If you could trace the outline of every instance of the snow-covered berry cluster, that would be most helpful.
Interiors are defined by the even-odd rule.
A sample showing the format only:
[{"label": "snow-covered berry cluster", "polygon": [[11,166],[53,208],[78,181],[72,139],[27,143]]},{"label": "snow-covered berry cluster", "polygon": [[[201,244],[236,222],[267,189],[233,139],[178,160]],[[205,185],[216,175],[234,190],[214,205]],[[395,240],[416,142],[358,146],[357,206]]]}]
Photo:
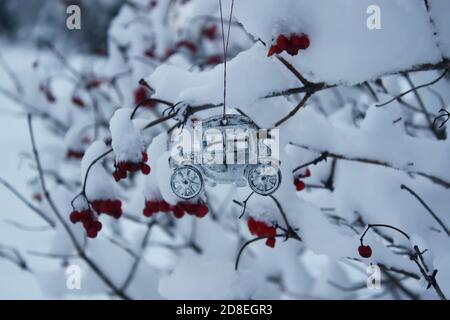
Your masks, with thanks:
[{"label": "snow-covered berry cluster", "polygon": [[70,221],[75,224],[81,222],[83,226],[86,231],[86,235],[90,238],[96,238],[99,232],[102,228],[102,223],[98,220],[98,216],[90,209],[84,209],[86,210],[78,211],[76,210],[70,213]]},{"label": "snow-covered berry cluster", "polygon": [[143,211],[144,216],[149,217],[156,213],[161,212],[167,213],[172,212],[176,218],[180,219],[186,214],[193,215],[199,218],[203,218],[209,211],[208,207],[204,204],[200,203],[196,204],[188,202],[180,202],[175,205],[172,205],[163,200],[147,200],[146,205]]},{"label": "snow-covered berry cluster", "polygon": [[297,55],[300,50],[304,50],[308,48],[310,44],[309,36],[305,34],[298,35],[294,33],[288,37],[282,34],[277,37],[276,42],[270,48],[268,54],[269,57],[275,54],[279,54],[285,51],[289,54],[293,56]]},{"label": "snow-covered berry cluster", "polygon": [[98,233],[102,228],[102,224],[99,220],[99,216],[103,213],[116,219],[120,218],[122,214],[122,202],[117,199],[107,199],[105,200],[94,200],[90,202],[82,209],[76,209],[72,211],[69,217],[71,222],[74,224],[81,222],[86,232],[86,235],[90,238],[95,238],[98,234]]},{"label": "snow-covered berry cluster", "polygon": [[250,217],[247,222],[248,228],[251,234],[256,236],[259,237],[267,237],[266,244],[268,246],[272,248],[274,248],[276,240],[276,230],[275,226],[269,226],[266,222],[262,221],[255,220],[254,218]]},{"label": "snow-covered berry cluster", "polygon": [[146,152],[142,152],[142,160],[139,162],[133,162],[129,161],[125,162],[120,162],[115,164],[115,171],[113,172],[113,176],[116,181],[118,181],[127,177],[127,172],[133,173],[139,171],[141,171],[144,175],[148,175],[151,171],[150,165],[146,164],[148,160],[148,156]]}]

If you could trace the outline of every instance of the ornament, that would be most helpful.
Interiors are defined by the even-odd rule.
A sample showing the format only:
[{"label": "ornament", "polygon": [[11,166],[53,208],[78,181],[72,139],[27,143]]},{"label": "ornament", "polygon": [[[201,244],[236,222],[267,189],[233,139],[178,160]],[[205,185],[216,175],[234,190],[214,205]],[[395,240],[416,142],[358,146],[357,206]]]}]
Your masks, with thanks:
[{"label": "ornament", "polygon": [[[218,184],[233,184],[237,187],[249,186],[256,193],[262,195],[269,195],[277,190],[281,182],[281,173],[279,169],[279,161],[262,138],[267,135],[267,130],[261,130],[249,117],[233,114],[227,114],[210,117],[204,121],[197,121],[194,128],[194,144],[190,138],[190,132],[185,128],[176,134],[181,135],[188,134],[189,138],[176,139],[183,143],[173,143],[170,147],[172,152],[168,162],[172,172],[170,186],[175,195],[184,200],[192,199],[200,194],[205,185],[214,186]],[[192,142],[187,145],[185,141]]]}]

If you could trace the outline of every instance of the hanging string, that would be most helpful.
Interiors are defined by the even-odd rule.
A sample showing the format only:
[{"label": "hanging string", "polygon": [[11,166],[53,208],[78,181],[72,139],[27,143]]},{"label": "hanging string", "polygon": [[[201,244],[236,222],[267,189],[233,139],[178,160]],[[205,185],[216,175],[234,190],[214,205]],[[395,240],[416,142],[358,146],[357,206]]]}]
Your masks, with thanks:
[{"label": "hanging string", "polygon": [[226,113],[226,100],[227,78],[227,63],[228,47],[230,35],[232,17],[234,5],[234,0],[231,1],[231,6],[228,24],[228,28],[226,40],[225,39],[224,24],[223,15],[222,4],[222,0],[219,0],[220,14],[221,19],[222,39],[223,46],[224,62],[224,80],[223,87],[224,85],[223,100],[223,117],[225,117]]}]

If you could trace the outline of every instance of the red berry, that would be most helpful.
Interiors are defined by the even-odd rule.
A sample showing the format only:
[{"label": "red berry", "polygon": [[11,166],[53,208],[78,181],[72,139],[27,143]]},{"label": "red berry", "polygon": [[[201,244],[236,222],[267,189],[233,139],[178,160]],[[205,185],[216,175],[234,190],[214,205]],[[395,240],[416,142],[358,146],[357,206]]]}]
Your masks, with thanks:
[{"label": "red berry", "polygon": [[89,221],[91,217],[90,211],[89,210],[85,210],[81,212],[80,213],[80,220],[84,222],[85,221]]},{"label": "red berry", "polygon": [[196,44],[190,41],[183,40],[185,41],[179,41],[176,45],[177,48],[185,47],[186,48],[193,53],[194,53],[197,51],[197,47]]},{"label": "red berry", "polygon": [[90,227],[92,228],[87,229],[87,236],[90,238],[96,238],[98,234],[98,233],[97,229]]},{"label": "red berry", "polygon": [[250,217],[247,222],[249,230],[252,235],[256,235],[256,221],[251,217]]},{"label": "red berry", "polygon": [[295,46],[292,42],[289,42],[288,46],[287,46],[286,50],[288,54],[293,55],[293,56],[298,54],[299,48]]},{"label": "red berry", "polygon": [[171,208],[170,209],[170,204],[166,202],[163,200],[158,202],[158,207],[159,211],[164,212],[169,212]]},{"label": "red berry", "polygon": [[196,211],[196,216],[200,218],[204,217],[207,214],[209,210],[207,206],[205,205],[201,204],[197,206]]},{"label": "red berry", "polygon": [[139,104],[145,100],[147,99],[147,91],[145,87],[140,86],[140,87],[135,90],[134,92],[135,104]]},{"label": "red berry", "polygon": [[72,99],[72,103],[77,106],[81,108],[84,108],[85,107],[85,103],[84,102],[81,98],[77,97],[73,97]]},{"label": "red berry", "polygon": [[288,40],[285,35],[279,35],[277,39],[276,45],[281,51],[286,49],[288,45]]},{"label": "red berry", "polygon": [[[304,50],[307,49],[310,45],[310,40],[308,36],[304,34],[302,34],[299,38],[297,46],[299,46],[297,47]],[[297,43],[297,40],[296,41]]]},{"label": "red berry", "polygon": [[267,231],[266,235],[271,238],[275,238],[276,234],[276,228],[273,226],[272,226],[268,228]]},{"label": "red berry", "polygon": [[93,228],[97,230],[98,233],[102,228],[102,223],[100,221],[96,220],[97,221],[93,221],[91,225],[92,227]]},{"label": "red berry", "polygon": [[372,254],[372,250],[370,246],[368,246],[360,245],[358,248],[359,255],[364,258],[368,258],[371,257]]},{"label": "red berry", "polygon": [[271,46],[268,53],[268,57],[269,57],[275,54],[276,52],[277,54],[278,47],[276,46]]},{"label": "red berry", "polygon": [[308,169],[307,168],[303,176],[305,178],[307,178],[311,176],[311,171]]},{"label": "red berry", "polygon": [[112,172],[114,173],[112,174],[115,180],[116,181],[120,181],[122,176],[122,175],[121,171],[114,171],[116,172]]},{"label": "red berry", "polygon": [[125,172],[128,171],[128,164],[125,162],[120,162],[118,165],[119,171]]},{"label": "red berry", "polygon": [[183,217],[185,213],[183,209],[179,206],[175,206],[173,209],[174,216],[179,219]]},{"label": "red berry", "polygon": [[264,222],[260,221],[256,221],[256,230],[257,236],[265,236],[267,231],[267,226]]},{"label": "red berry", "polygon": [[213,25],[209,27],[202,30],[202,35],[209,39],[209,40],[213,41],[216,37],[217,26],[215,25]]},{"label": "red berry", "polygon": [[81,219],[81,213],[77,211],[73,211],[70,215],[70,221],[75,224],[76,223],[80,221]]},{"label": "red berry", "polygon": [[144,163],[144,164],[141,165],[141,171],[144,175],[148,175],[151,171],[150,165],[149,167],[148,165]]},{"label": "red berry", "polygon": [[271,237],[266,240],[266,245],[269,247],[274,248],[276,240],[274,237]]},{"label": "red berry", "polygon": [[154,213],[152,209],[148,207],[146,207],[145,209],[144,207],[143,214],[146,217],[151,217],[153,214]]},{"label": "red berry", "polygon": [[302,191],[305,187],[305,185],[303,181],[297,178],[294,180],[294,184],[296,188],[296,191]]},{"label": "red berry", "polygon": [[142,162],[146,163],[147,161],[148,163],[148,154],[146,152],[142,152]]}]

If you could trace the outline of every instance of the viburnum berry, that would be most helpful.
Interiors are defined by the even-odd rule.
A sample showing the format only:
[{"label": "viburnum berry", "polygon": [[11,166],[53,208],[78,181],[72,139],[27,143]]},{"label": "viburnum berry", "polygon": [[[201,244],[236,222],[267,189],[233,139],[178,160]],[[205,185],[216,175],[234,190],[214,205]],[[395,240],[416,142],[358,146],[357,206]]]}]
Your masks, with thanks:
[{"label": "viburnum berry", "polygon": [[167,213],[172,212],[176,218],[182,218],[186,213],[190,215],[194,215],[199,218],[206,216],[209,211],[208,207],[204,204],[200,203],[196,204],[188,202],[180,202],[175,205],[171,205],[163,200],[147,200],[146,205],[143,211],[144,216],[149,217],[156,213],[160,212]]},{"label": "viburnum berry", "polygon": [[96,212],[100,214],[103,213],[113,217],[117,219],[121,217],[122,213],[122,204],[120,200],[114,199],[116,200],[95,200],[90,202],[91,206]]},{"label": "viburnum berry", "polygon": [[293,32],[288,39],[285,34],[279,35],[276,40],[276,43],[272,45],[269,49],[268,55],[269,57],[275,54],[279,54],[285,51],[289,54],[294,56],[298,54],[299,50],[304,50],[308,48],[310,44],[309,36],[305,34],[298,35]]},{"label": "viburnum berry", "polygon": [[270,226],[265,223],[266,222],[255,220],[254,218],[250,217],[247,222],[248,228],[251,234],[256,236],[259,237],[267,237],[266,244],[268,246],[273,248],[275,246],[276,238],[276,230],[275,226]]},{"label": "viburnum berry", "polygon": [[90,238],[95,238],[98,234],[98,233],[102,228],[102,223],[98,220],[98,216],[93,213],[90,209],[84,209],[86,210],[78,211],[76,210],[72,212],[69,217],[71,222],[75,224],[81,222],[86,232],[86,235]]},{"label": "viburnum berry", "polygon": [[144,107],[151,108],[155,107],[158,104],[154,101],[145,101],[150,98],[151,94],[150,95],[150,90],[144,86],[140,85],[134,92],[134,96],[135,104],[140,104]]},{"label": "viburnum berry", "polygon": [[294,184],[296,188],[296,191],[301,191],[305,188],[305,184],[302,180],[302,179],[307,178],[311,176],[311,173],[309,169],[305,169],[307,170],[302,174],[298,174],[295,176],[294,177]]},{"label": "viburnum berry", "polygon": [[79,97],[75,96],[73,97],[72,98],[72,103],[77,106],[81,108],[84,108],[85,106],[85,102]]},{"label": "viburnum berry", "polygon": [[127,172],[136,172],[140,170],[144,175],[146,175],[150,174],[151,170],[150,166],[145,162],[148,162],[148,155],[146,152],[142,152],[142,155],[141,162],[137,163],[129,162],[121,162],[115,165],[115,171],[113,172],[113,176],[116,181],[118,181],[127,177]]},{"label": "viburnum berry", "polygon": [[78,160],[82,159],[84,155],[84,151],[78,151],[69,149],[66,153],[66,158],[70,159],[74,159]]},{"label": "viburnum berry", "polygon": [[371,247],[367,245],[367,246],[361,244],[358,248],[358,252],[360,256],[364,258],[368,258],[371,257],[372,253],[372,251]]},{"label": "viburnum berry", "polygon": [[208,39],[212,41],[216,39],[217,25],[214,24],[209,27],[202,29],[201,34]]},{"label": "viburnum berry", "polygon": [[214,66],[222,62],[222,56],[218,55],[213,55],[209,57],[208,57],[205,62],[205,65],[210,66]]},{"label": "viburnum berry", "polygon": [[197,45],[194,43],[190,41],[184,40],[180,40],[182,41],[177,42],[176,47],[178,49],[183,47],[187,49],[192,53],[196,53],[197,51]]}]

